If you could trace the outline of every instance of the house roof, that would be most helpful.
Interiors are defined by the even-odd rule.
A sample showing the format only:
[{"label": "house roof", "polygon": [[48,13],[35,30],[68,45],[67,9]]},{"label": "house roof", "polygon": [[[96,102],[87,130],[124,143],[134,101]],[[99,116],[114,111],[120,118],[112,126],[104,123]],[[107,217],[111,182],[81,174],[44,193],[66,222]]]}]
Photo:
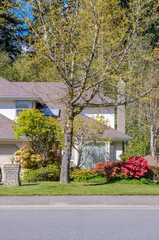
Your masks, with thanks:
[{"label": "house roof", "polygon": [[133,139],[133,138],[129,136],[126,134],[120,132],[112,128],[111,128],[107,130],[106,130],[103,136],[103,138],[109,138],[113,141],[129,141]]},{"label": "house roof", "polygon": [[[129,136],[114,129],[110,127],[108,127],[107,131],[106,129],[102,137],[103,141],[104,139],[107,140],[105,139],[110,138],[110,141],[128,141],[132,140],[132,137]],[[84,120],[84,121],[88,126],[89,128],[90,123],[93,123],[91,122],[96,120],[91,118],[83,114],[79,114],[76,118],[78,118]]]},{"label": "house roof", "polygon": [[152,166],[159,167],[159,162],[156,156],[155,160],[151,155],[146,155],[144,158],[147,160],[148,164]]},{"label": "house roof", "polygon": [[[48,108],[61,109],[63,118],[65,113],[64,114],[65,105],[67,97],[67,89],[64,83],[58,82],[10,82],[5,79],[0,77],[0,99],[14,99],[19,100],[17,99],[32,100],[37,100],[46,104]],[[0,139],[15,139],[12,131],[10,127],[13,124],[11,120],[1,114],[0,115]],[[132,139],[131,137],[112,128],[105,131],[103,138],[110,138],[114,141],[128,141]],[[111,104],[115,101],[101,94],[98,94],[92,99],[90,103],[100,104],[104,102],[108,104]],[[82,98],[80,98],[78,102],[81,103],[88,98],[91,93],[90,89]],[[80,114],[80,118],[85,118],[86,121],[89,121],[87,116]]]},{"label": "house roof", "polygon": [[0,99],[26,99],[24,100],[30,99],[34,99],[34,96],[33,96],[23,88],[19,86],[19,87],[15,84],[14,83],[7,80],[1,77],[0,78]]},{"label": "house roof", "polygon": [[[10,140],[14,140],[18,141],[16,138],[15,140],[14,134],[11,128],[11,125],[15,124],[13,122],[13,121],[1,114],[0,115],[0,141],[5,141],[6,139],[6,141]],[[20,140],[28,140],[23,137]]]},{"label": "house roof", "polygon": [[0,115],[0,138],[13,138],[13,134],[14,135],[12,131],[10,126],[13,124],[12,120],[11,120],[3,115],[1,113]]},{"label": "house roof", "polygon": [[[33,96],[40,100],[41,99],[49,108],[56,107],[58,108],[60,105],[60,107],[65,104],[67,100],[68,92],[67,88],[64,83],[60,82],[14,82],[14,84],[18,87],[23,88],[27,91]],[[108,104],[111,104],[115,101],[107,97],[102,94],[96,94],[92,100],[91,99],[90,104],[94,104],[93,103],[97,104],[101,104],[104,102]],[[91,94],[91,92],[89,89],[78,101],[78,103],[81,103],[88,99]],[[40,95],[40,99],[39,97]]]},{"label": "house roof", "polygon": [[[19,100],[38,100],[44,103],[50,108],[58,108],[64,106],[67,100],[68,93],[67,88],[64,83],[60,82],[11,82],[1,77],[0,78],[0,99],[6,99],[10,100],[14,99]],[[104,102],[109,105],[113,103],[115,101],[107,97],[102,94],[96,94],[93,99],[88,103],[92,104],[95,103],[96,105],[101,104]],[[85,92],[82,97],[78,100],[78,104],[82,103],[89,98],[90,94],[91,94],[91,90]],[[77,91],[78,93],[78,88]]]}]

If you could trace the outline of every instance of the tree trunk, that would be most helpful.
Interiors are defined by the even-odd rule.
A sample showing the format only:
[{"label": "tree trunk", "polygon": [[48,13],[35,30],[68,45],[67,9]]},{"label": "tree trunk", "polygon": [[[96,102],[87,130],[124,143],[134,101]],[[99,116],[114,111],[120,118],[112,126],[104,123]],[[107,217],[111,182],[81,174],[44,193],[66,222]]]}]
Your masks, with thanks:
[{"label": "tree trunk", "polygon": [[155,135],[154,126],[153,122],[151,122],[150,131],[150,140],[151,138],[150,143],[151,155],[155,160],[156,150],[156,146]]},{"label": "tree trunk", "polygon": [[82,154],[82,150],[80,149],[78,152],[78,156],[77,165],[77,169],[81,168],[80,167]]},{"label": "tree trunk", "polygon": [[72,151],[72,145],[73,127],[73,119],[74,119],[73,115],[73,111],[71,110],[70,110],[67,116],[67,120],[65,128],[64,139],[64,144],[63,153],[61,169],[60,179],[60,183],[65,184],[69,183],[69,174],[70,162]]}]

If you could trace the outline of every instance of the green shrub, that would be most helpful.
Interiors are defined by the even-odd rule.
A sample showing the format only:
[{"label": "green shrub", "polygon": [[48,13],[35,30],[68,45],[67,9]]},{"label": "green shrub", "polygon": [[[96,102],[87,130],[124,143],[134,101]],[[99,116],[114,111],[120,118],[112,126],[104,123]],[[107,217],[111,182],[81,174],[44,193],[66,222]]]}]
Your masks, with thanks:
[{"label": "green shrub", "polygon": [[88,182],[97,183],[106,183],[107,182],[106,178],[100,175],[94,174],[93,174],[89,180],[88,178]]},{"label": "green shrub", "polygon": [[127,162],[128,161],[130,157],[128,153],[124,153],[120,155],[120,159],[123,161]]},{"label": "green shrub", "polygon": [[151,166],[151,168],[152,172],[156,179],[159,179],[159,167]]},{"label": "green shrub", "polygon": [[159,181],[153,180],[146,178],[142,178],[140,179],[119,179],[118,182],[124,184],[130,184],[143,185],[147,184],[148,185],[152,185],[159,184]]},{"label": "green shrub", "polygon": [[29,182],[46,181],[58,181],[60,177],[60,167],[58,165],[54,164],[50,165],[46,166],[48,167],[42,167],[38,169],[34,170],[30,170],[30,171],[25,173],[23,179],[25,182]]},{"label": "green shrub", "polygon": [[87,181],[91,178],[93,174],[93,170],[89,169],[85,169],[79,170],[80,169],[75,169],[74,171],[70,173],[70,178],[71,180],[82,181]]}]

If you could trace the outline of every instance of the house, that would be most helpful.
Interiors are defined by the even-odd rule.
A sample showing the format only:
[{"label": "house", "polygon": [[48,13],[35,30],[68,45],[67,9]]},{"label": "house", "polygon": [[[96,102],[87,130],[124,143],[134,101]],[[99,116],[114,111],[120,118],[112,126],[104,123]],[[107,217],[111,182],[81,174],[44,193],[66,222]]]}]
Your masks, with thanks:
[{"label": "house", "polygon": [[155,159],[150,155],[146,155],[144,158],[147,160],[148,164],[148,165],[156,167],[159,167],[159,157],[155,157]]},{"label": "house", "polygon": [[[11,129],[12,122],[23,109],[27,110],[29,108],[36,108],[43,109],[43,112],[47,115],[64,118],[66,113],[65,110],[65,104],[67,93],[64,83],[58,82],[10,82],[6,79],[0,78],[0,167],[3,168],[3,165],[10,162],[10,158],[14,155],[14,152],[21,148],[24,145],[32,146],[32,142],[28,139],[24,138],[18,140],[14,138],[14,135]],[[104,135],[104,139],[111,138],[110,142],[103,141],[101,147],[95,146],[91,153],[86,167],[92,167],[96,161],[112,161],[119,160],[121,155],[124,150],[124,146],[125,142],[130,141],[132,138],[125,134],[125,112],[124,107],[120,106],[117,111],[118,112],[117,129],[115,129],[115,111],[114,107],[95,107],[93,108],[88,106],[80,113],[86,117],[94,117],[98,114],[104,116],[104,118],[108,120],[109,129],[105,131]],[[92,102],[100,104],[103,100],[111,104],[112,106],[113,100],[109,98],[102,95],[96,95],[92,100]],[[77,157],[77,153],[74,148],[72,155],[72,162],[76,165]],[[88,145],[85,150],[86,151],[89,147]]]}]

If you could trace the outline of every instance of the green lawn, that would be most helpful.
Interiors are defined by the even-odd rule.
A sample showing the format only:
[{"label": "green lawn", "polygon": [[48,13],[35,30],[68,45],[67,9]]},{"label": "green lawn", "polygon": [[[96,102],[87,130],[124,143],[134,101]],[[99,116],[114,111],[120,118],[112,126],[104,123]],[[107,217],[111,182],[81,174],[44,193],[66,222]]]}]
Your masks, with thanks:
[{"label": "green lawn", "polygon": [[86,183],[72,182],[69,184],[65,185],[61,184],[58,182],[40,182],[38,183],[34,183],[30,184],[26,183],[22,183],[22,186],[18,187],[4,187],[2,184],[0,187],[0,195],[54,195],[159,195],[159,185],[143,185],[127,184],[117,183],[119,182],[113,183]]}]

